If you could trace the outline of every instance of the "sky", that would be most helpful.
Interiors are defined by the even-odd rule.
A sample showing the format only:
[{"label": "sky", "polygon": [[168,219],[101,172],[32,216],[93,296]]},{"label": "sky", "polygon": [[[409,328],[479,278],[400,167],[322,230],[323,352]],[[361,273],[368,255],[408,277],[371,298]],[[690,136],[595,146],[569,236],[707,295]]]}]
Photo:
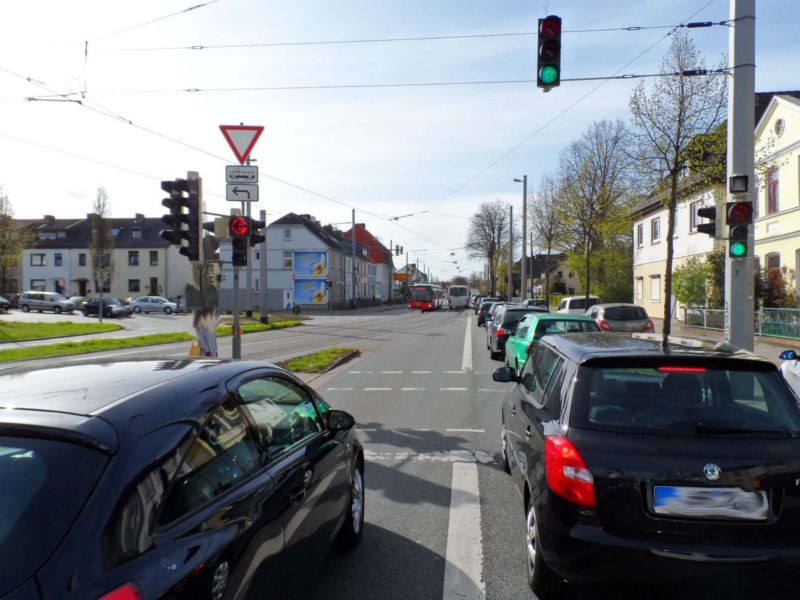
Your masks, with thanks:
[{"label": "sky", "polygon": [[[226,214],[239,204],[225,200],[225,165],[237,163],[218,127],[225,124],[263,125],[264,131],[251,155],[260,172],[260,200],[252,211],[266,210],[268,223],[293,210],[348,230],[352,212],[386,245],[397,244],[433,276],[444,279],[482,269],[482,262],[469,257],[465,247],[469,220],[481,204],[499,199],[513,203],[516,215],[522,209],[522,175],[535,188],[541,176],[557,169],[559,152],[598,119],[629,119],[628,101],[637,80],[567,82],[546,94],[535,86],[537,19],[551,13],[563,17],[562,78],[655,73],[669,45],[669,26],[690,21],[723,21],[729,17],[729,0],[553,0],[537,2],[518,0],[208,0],[47,0],[0,3],[0,185],[18,218],[80,218],[90,212],[99,186],[105,187],[114,217],[163,215],[161,181],[201,173],[206,211]],[[795,67],[800,48],[794,28],[800,17],[798,0],[757,1],[756,41],[756,91],[800,90],[800,70]],[[690,29],[690,35],[710,66],[720,63],[728,49],[728,27]],[[483,35],[520,34],[450,39],[322,44],[316,42]],[[395,84],[510,81],[534,82],[408,87]],[[575,32],[631,26],[653,27],[636,31]]]}]

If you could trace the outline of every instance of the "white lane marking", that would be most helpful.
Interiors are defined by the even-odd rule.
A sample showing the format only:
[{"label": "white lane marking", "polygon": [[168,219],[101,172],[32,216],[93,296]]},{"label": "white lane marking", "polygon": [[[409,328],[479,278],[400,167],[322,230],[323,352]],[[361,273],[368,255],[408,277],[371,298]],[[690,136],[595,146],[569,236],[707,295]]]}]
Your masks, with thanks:
[{"label": "white lane marking", "polygon": [[430,371],[411,371],[412,374],[431,374],[434,372]]},{"label": "white lane marking", "polygon": [[485,433],[485,429],[458,428],[448,428],[444,430],[447,432],[460,432],[481,433]]},{"label": "white lane marking", "polygon": [[380,371],[380,374],[401,374],[404,372],[402,371]]},{"label": "white lane marking", "polygon": [[450,507],[443,592],[442,600],[485,600],[485,589],[482,574],[482,544],[480,502],[477,465],[473,463],[458,462],[453,464]]},{"label": "white lane marking", "polygon": [[[366,460],[392,462],[441,462],[450,463],[463,462],[488,464],[494,461],[493,456],[488,453],[480,451],[460,450],[417,452],[409,450],[404,451],[384,452],[373,451],[368,449],[364,451]],[[432,431],[429,429],[395,429],[392,431]]]},{"label": "white lane marking", "polygon": [[479,392],[499,393],[504,393],[505,390],[491,389],[483,388],[479,388],[478,391]]},{"label": "white lane marking", "polygon": [[361,371],[351,371],[348,373],[353,374],[360,374],[363,372]]},{"label": "white lane marking", "polygon": [[400,389],[402,390],[400,391],[424,391],[428,389],[424,387],[404,387]]},{"label": "white lane marking", "polygon": [[393,389],[390,387],[366,387],[365,386],[364,391],[390,391]]},{"label": "white lane marking", "polygon": [[359,432],[374,432],[378,430],[375,428],[357,428],[356,431]]},{"label": "white lane marking", "polygon": [[464,346],[462,360],[462,370],[467,371],[472,371],[473,367],[472,354],[471,325],[471,317],[466,318],[466,326],[464,342]]},{"label": "white lane marking", "polygon": [[442,387],[441,386],[440,391],[468,391],[468,388],[464,387]]},{"label": "white lane marking", "polygon": [[462,370],[458,371],[443,371],[444,374],[466,374],[466,371]]},{"label": "white lane marking", "polygon": [[325,391],[351,391],[355,389],[352,387],[330,387]]},{"label": "white lane marking", "polygon": [[370,371],[351,371],[348,373],[353,374],[371,374],[374,372]]}]

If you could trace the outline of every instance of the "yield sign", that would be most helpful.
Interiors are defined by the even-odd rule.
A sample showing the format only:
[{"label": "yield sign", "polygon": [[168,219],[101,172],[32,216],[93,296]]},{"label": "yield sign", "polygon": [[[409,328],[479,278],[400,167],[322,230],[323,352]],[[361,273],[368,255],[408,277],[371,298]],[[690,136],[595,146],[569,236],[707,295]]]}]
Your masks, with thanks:
[{"label": "yield sign", "polygon": [[264,126],[226,125],[220,125],[220,129],[235,155],[240,164],[244,164],[264,129]]}]

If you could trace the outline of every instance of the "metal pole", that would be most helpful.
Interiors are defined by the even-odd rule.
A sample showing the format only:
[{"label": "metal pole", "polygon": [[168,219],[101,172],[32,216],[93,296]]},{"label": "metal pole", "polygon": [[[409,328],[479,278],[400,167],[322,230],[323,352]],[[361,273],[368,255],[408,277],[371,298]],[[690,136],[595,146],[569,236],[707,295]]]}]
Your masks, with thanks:
[{"label": "metal pole", "polygon": [[[252,283],[252,259],[254,255],[248,239],[247,252],[248,258],[246,266],[246,298],[245,309],[248,317],[252,317],[253,298]],[[246,215],[249,222],[251,215],[251,202],[244,202],[244,206],[246,210]],[[249,158],[247,162],[249,165]]]},{"label": "metal pole", "polygon": [[405,298],[407,301],[410,294],[410,283],[409,266],[408,257],[409,255],[407,251],[406,254],[406,298]]},{"label": "metal pole", "polygon": [[264,240],[261,244],[261,249],[259,265],[260,271],[261,299],[260,308],[260,323],[269,323],[268,307],[267,278],[267,244],[266,211],[262,209],[259,214],[259,219],[265,223],[264,234]]},{"label": "metal pole", "polygon": [[521,272],[521,299],[524,301],[527,296],[527,262],[526,239],[527,203],[527,175],[523,175],[523,193],[522,216],[522,235],[521,239],[522,243]]},{"label": "metal pole", "polygon": [[356,256],[356,234],[355,229],[356,225],[355,220],[355,209],[352,209],[352,217],[351,238],[352,246],[351,251],[352,255],[351,276],[351,288],[352,292],[351,301],[351,307],[355,309],[357,269]]},{"label": "metal pole", "polygon": [[[733,74],[728,95],[727,174],[747,175],[749,183],[747,194],[728,195],[728,201],[752,199],[755,186],[754,170],[755,34],[755,0],[730,0],[729,60]],[[743,258],[726,257],[725,280],[725,312],[724,339],[734,345],[752,351],[754,347],[754,242],[753,229],[751,224],[748,228],[747,256]]]},{"label": "metal pole", "polygon": [[232,356],[233,359],[241,359],[241,340],[239,332],[240,323],[239,314],[239,300],[238,296],[239,286],[239,267],[233,267],[233,317]]},{"label": "metal pole", "polygon": [[508,283],[507,298],[510,303],[513,298],[513,281],[512,277],[513,263],[513,206],[509,206],[510,213],[509,232],[509,248],[508,271]]}]

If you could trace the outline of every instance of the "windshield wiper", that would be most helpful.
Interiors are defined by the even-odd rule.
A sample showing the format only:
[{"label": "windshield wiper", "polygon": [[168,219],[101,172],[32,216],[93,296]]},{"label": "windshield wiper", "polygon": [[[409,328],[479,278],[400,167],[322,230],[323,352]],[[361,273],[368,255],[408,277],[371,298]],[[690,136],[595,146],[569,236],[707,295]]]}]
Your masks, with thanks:
[{"label": "windshield wiper", "polygon": [[718,434],[722,435],[729,434],[773,434],[771,435],[782,434],[796,439],[797,434],[785,427],[781,429],[755,429],[749,428],[728,426],[711,422],[699,421],[695,428],[695,433],[700,434]]}]

